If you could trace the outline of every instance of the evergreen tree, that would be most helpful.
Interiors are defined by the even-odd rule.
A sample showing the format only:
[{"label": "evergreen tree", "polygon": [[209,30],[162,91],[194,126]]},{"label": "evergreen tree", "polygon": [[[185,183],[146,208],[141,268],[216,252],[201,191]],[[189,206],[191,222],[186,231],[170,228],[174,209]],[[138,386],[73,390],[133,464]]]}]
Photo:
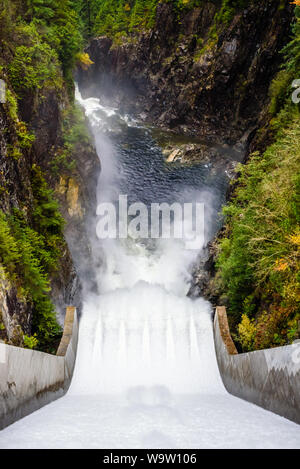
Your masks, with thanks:
[{"label": "evergreen tree", "polygon": [[93,32],[97,35],[107,35],[113,37],[117,35],[122,35],[142,29],[149,29],[154,23],[158,0],[102,0],[99,4],[99,0],[94,0],[92,4],[98,3],[98,10],[96,16],[94,23]]},{"label": "evergreen tree", "polygon": [[35,19],[36,20],[40,20],[44,22],[49,22],[55,15],[55,9],[56,5],[55,4],[55,0],[28,0],[27,3],[28,8],[27,11],[27,15],[26,13],[27,18],[31,20]]},{"label": "evergreen tree", "polygon": [[99,10],[103,1],[99,0],[72,0],[72,4],[80,19],[81,25],[82,34],[86,39],[92,36],[93,30]]}]

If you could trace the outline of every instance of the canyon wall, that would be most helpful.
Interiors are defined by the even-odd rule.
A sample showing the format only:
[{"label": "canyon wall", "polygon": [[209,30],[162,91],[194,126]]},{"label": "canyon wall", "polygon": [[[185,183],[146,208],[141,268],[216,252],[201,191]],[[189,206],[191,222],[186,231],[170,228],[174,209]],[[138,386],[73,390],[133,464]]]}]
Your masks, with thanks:
[{"label": "canyon wall", "polygon": [[[58,315],[59,323],[63,323],[65,307],[70,304],[76,304],[80,315],[82,291],[82,281],[92,279],[93,265],[87,230],[88,222],[96,204],[96,194],[97,180],[100,170],[100,163],[93,144],[92,137],[79,133],[88,126],[81,115],[79,124],[75,119],[67,127],[66,122],[73,119],[74,105],[65,88],[59,91],[45,84],[39,89],[28,90],[18,96],[12,90],[10,79],[6,75],[7,99],[6,103],[0,104],[0,181],[1,240],[3,252],[0,257],[0,338],[13,345],[22,346],[24,335],[29,336],[35,331],[33,325],[38,307],[31,294],[36,286],[32,285],[27,289],[31,275],[26,269],[39,269],[39,277],[42,282],[46,271],[50,284],[49,296]],[[55,249],[56,263],[47,271],[47,260],[44,245],[49,249]],[[66,140],[76,127],[81,126],[72,145],[66,146]],[[56,224],[63,226],[63,233],[56,232]],[[52,236],[53,243],[58,243],[54,247],[47,235]],[[53,202],[58,201],[58,212]],[[59,211],[64,219],[64,223],[59,217]],[[29,250],[25,253],[21,246]],[[15,239],[19,244],[16,248]],[[18,249],[14,256],[10,257]]]},{"label": "canyon wall", "polygon": [[87,49],[94,63],[88,73],[79,74],[80,84],[90,93],[110,100],[126,113],[135,114],[138,118],[166,128],[212,138],[214,142],[220,140],[233,141],[246,140],[256,128],[260,116],[268,102],[269,87],[282,59],[279,52],[288,39],[292,10],[289,2],[265,1],[252,2],[243,10],[239,9],[230,22],[216,23],[216,14],[221,7],[214,2],[206,2],[201,6],[179,15],[172,3],[158,3],[155,26],[149,31],[143,31],[138,35],[123,37],[115,41],[107,37],[94,37]]}]

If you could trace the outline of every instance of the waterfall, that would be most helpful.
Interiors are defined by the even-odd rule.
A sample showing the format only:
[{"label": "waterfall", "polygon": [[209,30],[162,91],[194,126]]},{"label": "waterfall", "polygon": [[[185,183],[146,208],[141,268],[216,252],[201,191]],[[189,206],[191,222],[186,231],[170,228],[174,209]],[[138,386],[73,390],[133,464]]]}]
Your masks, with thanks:
[{"label": "waterfall", "polygon": [[[143,240],[97,240],[96,235],[90,240],[98,269],[99,296],[86,286],[83,312],[80,323],[79,340],[75,372],[70,390],[67,395],[0,432],[0,448],[94,448],[126,449],[143,448],[152,449],[201,448],[299,448],[299,429],[297,425],[226,393],[219,375],[214,349],[211,305],[203,299],[192,300],[186,296],[190,285],[190,265],[198,256],[198,251],[187,251],[180,240],[158,240],[148,243]],[[202,168],[170,168],[165,165],[160,149],[155,147],[145,128],[135,128],[136,123],[118,114],[117,110],[103,107],[97,99],[82,99],[77,89],[76,95],[91,122],[103,170],[99,182],[98,201],[115,201],[121,191],[137,201],[137,197],[154,198],[182,197],[182,193],[198,198],[203,196]],[[209,192],[205,188],[204,197],[214,217],[221,206],[214,206]],[[219,188],[214,184],[214,193]]]},{"label": "waterfall", "polygon": [[[159,390],[179,394],[215,393],[223,390],[218,372],[214,350],[212,326],[212,310],[210,304],[202,299],[192,300],[186,296],[189,286],[190,276],[188,269],[191,263],[197,256],[199,252],[185,250],[181,240],[158,240],[154,249],[149,250],[143,243],[131,239],[123,240],[99,240],[99,245],[93,246],[94,252],[101,251],[102,263],[98,277],[100,296],[91,295],[85,303],[80,328],[80,337],[77,364],[71,390],[72,394],[94,395],[103,394],[122,394],[144,389],[148,399]],[[118,171],[117,153],[107,134],[112,125],[110,118],[116,118],[116,110],[104,108],[97,99],[92,98],[83,100],[77,88],[76,95],[77,100],[84,108],[93,130],[103,170],[99,180],[98,201],[114,200],[118,194],[123,171]]]},{"label": "waterfall", "polygon": [[77,394],[104,394],[125,393],[132,388],[145,387],[149,388],[164,387],[173,393],[184,394],[213,393],[221,390],[214,351],[210,309],[208,304],[202,300],[193,301],[184,297],[180,297],[158,285],[152,285],[145,282],[140,282],[132,288],[118,289],[94,299],[85,305],[84,312],[81,324],[77,366],[71,392]]}]

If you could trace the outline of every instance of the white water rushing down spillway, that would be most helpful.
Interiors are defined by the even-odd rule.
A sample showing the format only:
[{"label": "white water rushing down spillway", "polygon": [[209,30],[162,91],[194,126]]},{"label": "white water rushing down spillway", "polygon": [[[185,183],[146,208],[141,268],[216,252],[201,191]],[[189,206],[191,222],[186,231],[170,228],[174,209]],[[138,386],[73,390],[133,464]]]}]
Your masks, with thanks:
[{"label": "white water rushing down spillway", "polygon": [[160,395],[165,397],[171,393],[185,393],[194,394],[206,392],[218,392],[222,391],[214,353],[210,313],[209,306],[203,301],[193,302],[185,298],[181,298],[159,286],[140,282],[130,290],[124,289],[105,294],[88,307],[88,314],[84,315],[81,322],[80,341],[77,366],[70,394],[99,395],[126,394],[131,398],[136,395],[139,399],[154,400]]},{"label": "white water rushing down spillway", "polygon": [[[199,252],[185,250],[183,244],[177,240],[157,240],[153,246],[141,240],[108,240],[100,242],[93,238],[92,243],[100,296],[92,293],[86,288],[83,312],[81,318],[77,361],[72,385],[66,396],[16,423],[0,433],[0,448],[263,448],[300,448],[300,426],[227,394],[220,379],[214,348],[211,305],[203,299],[187,298],[191,277],[188,269]],[[113,109],[102,106],[96,98],[83,99],[77,90],[77,99],[83,107],[92,125],[102,165],[102,172],[99,183],[98,201],[115,201],[120,193],[129,194],[133,201],[144,198],[145,203],[150,203],[152,195],[162,201],[190,199],[205,200],[208,206],[207,219],[212,221],[222,201],[222,181],[213,181],[214,187],[211,192],[205,183],[212,180],[208,168],[169,169],[164,166],[162,154],[145,129],[141,129],[127,117],[123,118]],[[144,139],[144,147],[140,147],[140,139]]]},{"label": "white water rushing down spillway", "polygon": [[[182,242],[173,240],[157,240],[151,250],[144,241],[129,239],[123,240],[101,240],[101,265],[98,274],[98,282],[101,295],[88,300],[81,323],[78,359],[70,394],[100,395],[127,394],[128,398],[155,402],[160,396],[165,399],[170,392],[195,394],[209,390],[222,391],[213,346],[210,305],[203,300],[191,301],[187,296],[190,278],[188,271],[191,262],[199,253],[185,250]],[[112,134],[116,130],[123,133],[135,123],[119,116],[115,110],[101,106],[98,99],[91,98],[83,100],[77,89],[77,99],[84,108],[94,130],[97,147],[101,160],[102,170],[99,182],[98,202],[114,202],[121,191],[136,201],[136,193],[140,186],[139,179],[145,174],[133,174],[133,165],[126,166],[133,155],[129,152],[125,154],[125,161],[118,161],[121,146],[125,146]],[[151,196],[155,187],[160,193],[153,197],[166,197],[172,188],[161,188],[162,182],[158,176],[158,181],[143,184],[143,196],[147,198],[147,188]],[[93,242],[94,250],[99,248],[98,242]],[[143,131],[134,140],[144,136]],[[136,179],[134,188],[131,179]],[[135,166],[141,165],[137,160]],[[114,146],[109,138],[110,133]]]}]

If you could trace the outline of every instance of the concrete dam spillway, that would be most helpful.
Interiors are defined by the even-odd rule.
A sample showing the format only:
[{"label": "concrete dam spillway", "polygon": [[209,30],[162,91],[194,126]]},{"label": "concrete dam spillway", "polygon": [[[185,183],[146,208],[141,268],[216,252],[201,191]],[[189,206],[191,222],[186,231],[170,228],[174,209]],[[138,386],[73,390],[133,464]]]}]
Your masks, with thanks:
[{"label": "concrete dam spillway", "polygon": [[[236,448],[300,448],[300,427],[294,423],[230,395],[225,390],[218,369],[214,344],[211,305],[202,298],[192,299],[187,297],[191,279],[189,268],[200,252],[186,250],[180,240],[137,240],[130,238],[123,240],[92,240],[93,255],[97,262],[97,280],[100,296],[86,288],[83,311],[80,323],[78,353],[72,384],[66,396],[8,427],[0,433],[0,448]],[[98,192],[98,202],[116,202],[120,193],[127,194],[131,202],[141,201],[147,205],[156,200],[164,202],[206,201],[206,237],[210,238],[218,227],[215,221],[224,200],[227,182],[224,174],[216,172],[209,164],[190,166],[166,164],[160,148],[149,129],[141,127],[128,116],[121,116],[117,110],[104,106],[95,98],[83,99],[77,90],[77,101],[83,106],[92,126],[102,166]]]}]

